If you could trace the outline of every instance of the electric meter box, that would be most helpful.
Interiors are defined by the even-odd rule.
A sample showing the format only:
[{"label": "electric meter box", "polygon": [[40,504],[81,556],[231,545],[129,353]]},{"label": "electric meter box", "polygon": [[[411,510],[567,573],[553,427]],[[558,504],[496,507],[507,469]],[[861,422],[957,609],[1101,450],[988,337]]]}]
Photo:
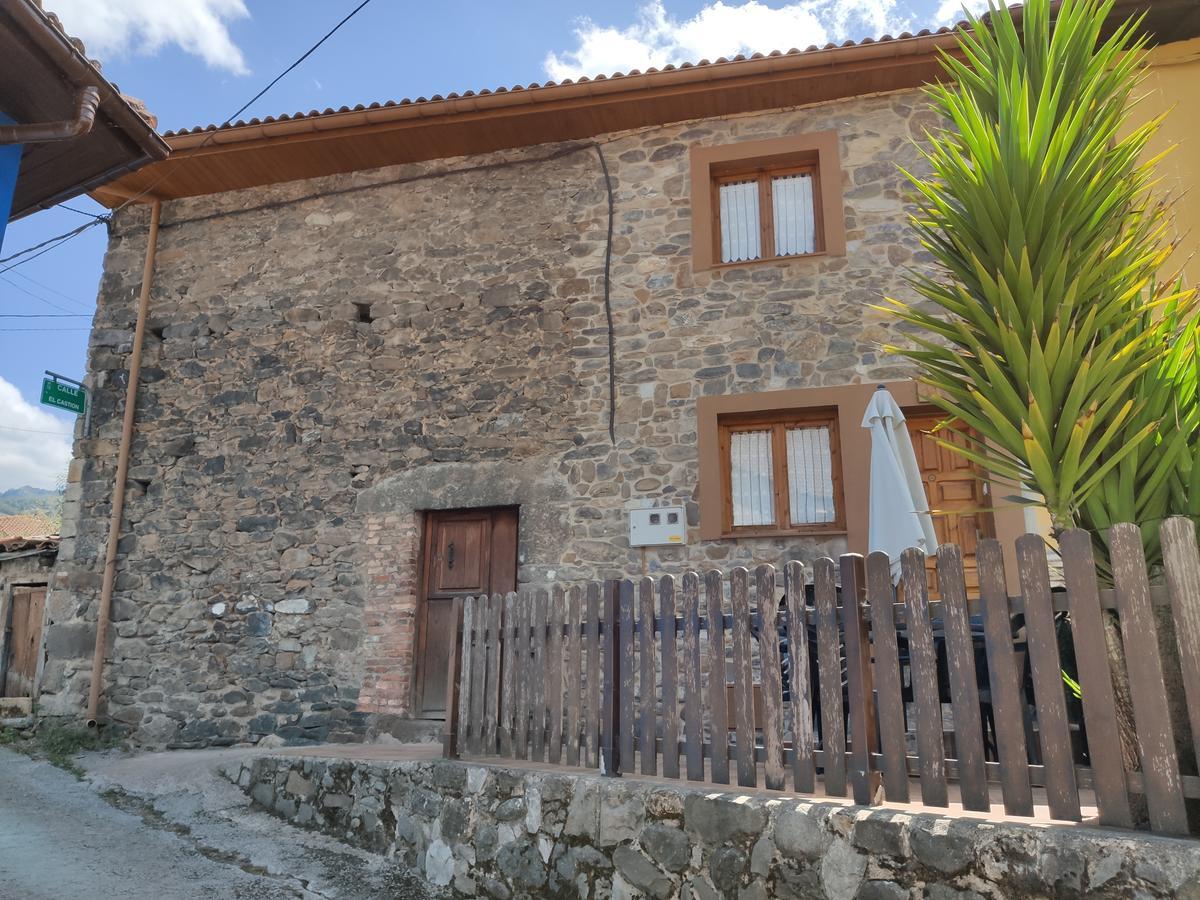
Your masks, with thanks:
[{"label": "electric meter box", "polygon": [[680,506],[634,509],[630,510],[630,545],[634,547],[650,546],[681,545],[686,544],[686,531],[687,525],[684,507]]}]

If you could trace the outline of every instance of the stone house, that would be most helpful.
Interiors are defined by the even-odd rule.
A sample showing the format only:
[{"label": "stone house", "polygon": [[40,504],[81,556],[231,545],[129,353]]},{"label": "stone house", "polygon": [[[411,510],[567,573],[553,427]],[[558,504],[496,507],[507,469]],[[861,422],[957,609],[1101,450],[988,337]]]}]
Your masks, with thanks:
[{"label": "stone house", "polygon": [[[928,261],[907,227],[901,166],[922,170],[917,141],[937,123],[920,90],[955,37],[944,31],[601,78],[285,116],[166,135],[172,156],[95,193],[112,206],[151,190],[162,206],[127,205],[114,217],[89,356],[94,430],[77,438],[47,629],[56,647],[81,648],[94,635],[143,263],[156,238],[113,597],[113,637],[103,677],[107,716],[146,742],[182,746],[262,739],[351,740],[373,729],[408,735],[435,727],[444,710],[451,597],[587,579],[772,562],[866,549],[867,445],[861,415],[876,383],[888,383],[919,429],[930,421],[908,370],[880,350],[903,335],[873,305],[884,295],[907,297],[903,268]],[[987,487],[952,456],[918,440],[945,537],[971,545],[979,533],[1015,534],[1027,525],[1020,509],[978,515]],[[89,685],[89,652],[50,656],[39,690],[46,713],[78,716]],[[656,533],[647,547],[630,540],[632,520]]]}]

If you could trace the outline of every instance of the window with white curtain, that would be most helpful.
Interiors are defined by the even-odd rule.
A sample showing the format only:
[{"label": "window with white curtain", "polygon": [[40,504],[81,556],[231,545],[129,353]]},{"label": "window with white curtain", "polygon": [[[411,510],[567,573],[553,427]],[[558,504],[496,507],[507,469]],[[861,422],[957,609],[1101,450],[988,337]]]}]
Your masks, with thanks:
[{"label": "window with white curtain", "polygon": [[815,192],[815,170],[806,169],[798,171],[770,171],[724,178],[717,183],[720,260],[725,263],[813,254],[818,251],[818,215]]},{"label": "window with white curtain", "polygon": [[829,426],[823,425],[788,428],[786,432],[790,525],[830,523],[836,520]]},{"label": "window with white curtain", "polygon": [[734,432],[731,436],[730,448],[731,493],[733,525],[737,527],[772,525],[775,520],[775,504],[773,482],[772,430]]},{"label": "window with white curtain", "polygon": [[840,458],[838,449],[836,416],[819,410],[798,415],[794,412],[768,413],[720,423],[726,494],[725,530],[794,531],[838,529],[842,527]]}]

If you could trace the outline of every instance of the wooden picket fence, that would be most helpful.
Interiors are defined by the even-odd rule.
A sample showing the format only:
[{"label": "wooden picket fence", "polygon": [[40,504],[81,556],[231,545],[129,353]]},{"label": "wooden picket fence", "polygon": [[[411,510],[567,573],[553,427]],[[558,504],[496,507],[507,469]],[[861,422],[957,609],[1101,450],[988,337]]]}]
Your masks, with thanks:
[{"label": "wooden picket fence", "polygon": [[[964,809],[990,811],[996,784],[1007,816],[1032,816],[1038,787],[1053,819],[1081,820],[1080,790],[1092,793],[1101,824],[1131,828],[1146,811],[1153,831],[1187,834],[1186,798],[1200,798],[1200,776],[1181,771],[1154,614],[1154,603],[1170,604],[1184,689],[1191,735],[1200,735],[1200,559],[1193,522],[1180,518],[1162,523],[1166,589],[1152,591],[1138,526],[1115,525],[1109,535],[1113,590],[1100,590],[1089,533],[1067,532],[1059,547],[1065,591],[1053,589],[1045,542],[1034,534],[1016,542],[1021,594],[1007,595],[1000,542],[985,539],[978,547],[979,597],[967,597],[960,548],[946,544],[937,551],[937,595],[928,593],[924,554],[915,549],[904,553],[899,592],[894,587],[886,554],[815,560],[810,585],[800,563],[744,569],[592,583],[459,600],[460,646],[451,654],[449,707],[444,750],[447,756],[503,757],[592,769],[614,776],[624,771],[717,784],[762,785],[769,790],[846,797],[848,785],[855,803],[918,802],[927,807],[948,807],[952,783]],[[1126,654],[1140,766],[1124,765],[1103,620],[1108,610],[1117,613]],[[1071,722],[1060,651],[1060,640],[1073,642],[1083,720]],[[1070,625],[1056,631],[1056,613]],[[1080,733],[1093,736],[1082,752]]]}]

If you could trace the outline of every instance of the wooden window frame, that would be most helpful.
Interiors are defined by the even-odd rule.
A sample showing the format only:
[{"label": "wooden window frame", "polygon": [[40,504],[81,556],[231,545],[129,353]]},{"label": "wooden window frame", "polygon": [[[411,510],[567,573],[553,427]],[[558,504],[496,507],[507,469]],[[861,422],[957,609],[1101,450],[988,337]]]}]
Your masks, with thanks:
[{"label": "wooden window frame", "polygon": [[[810,164],[771,167],[759,165],[725,174],[714,175],[712,180],[713,240],[712,256],[714,268],[772,261],[784,261],[821,255],[825,253],[824,229],[821,200],[819,165],[815,162]],[[809,253],[780,255],[775,252],[775,214],[771,184],[773,178],[806,173],[812,177],[814,232],[814,250]],[[745,182],[752,180],[757,182],[759,207],[760,255],[757,259],[726,261],[721,260],[721,225],[719,191],[723,184]]]},{"label": "wooden window frame", "polygon": [[[843,533],[846,529],[842,466],[839,435],[839,417],[837,408],[792,409],[719,417],[717,422],[722,506],[722,537]],[[791,524],[790,493],[787,465],[786,436],[787,430],[824,425],[829,433],[831,479],[835,516],[832,522]],[[774,524],[738,526],[733,525],[731,435],[738,432],[764,430],[771,429],[773,507],[775,519]]]},{"label": "wooden window frame", "polygon": [[[825,256],[843,256],[846,251],[838,140],[835,130],[714,146],[693,145],[691,149],[692,247],[694,271],[758,264],[782,264]],[[774,213],[770,187],[771,176],[812,172],[815,239],[814,253],[777,256],[774,252]],[[721,262],[718,184],[758,178],[762,255],[758,259]]]}]

